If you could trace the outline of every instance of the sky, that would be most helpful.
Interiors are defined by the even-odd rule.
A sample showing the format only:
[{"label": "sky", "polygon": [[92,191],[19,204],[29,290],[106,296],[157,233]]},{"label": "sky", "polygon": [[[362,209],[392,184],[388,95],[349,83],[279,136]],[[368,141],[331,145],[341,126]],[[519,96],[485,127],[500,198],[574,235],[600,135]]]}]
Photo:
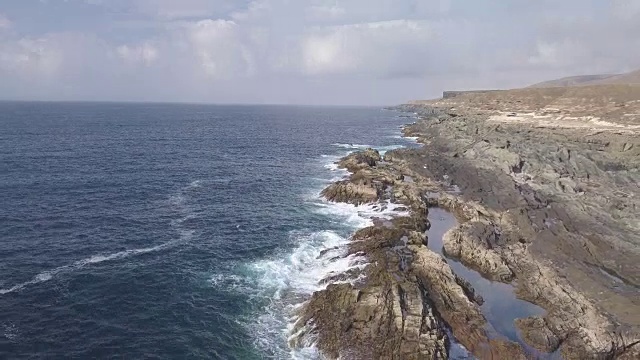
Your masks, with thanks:
[{"label": "sky", "polygon": [[640,68],[640,0],[234,0],[0,0],[0,100],[59,100],[285,104],[390,105],[412,100],[438,97],[445,90],[521,87],[537,82],[570,75],[625,72]]}]

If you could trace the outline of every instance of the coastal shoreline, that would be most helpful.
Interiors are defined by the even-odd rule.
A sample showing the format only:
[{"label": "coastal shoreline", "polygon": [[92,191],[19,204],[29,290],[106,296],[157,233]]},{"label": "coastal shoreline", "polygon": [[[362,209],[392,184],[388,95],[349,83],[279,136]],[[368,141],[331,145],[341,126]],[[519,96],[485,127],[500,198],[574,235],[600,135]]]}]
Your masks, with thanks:
[{"label": "coastal shoreline", "polygon": [[[357,254],[368,259],[368,266],[324,280],[328,287],[317,292],[301,307],[291,342],[292,347],[311,340],[327,358],[397,358],[401,359],[450,358],[451,343],[459,342],[477,358],[565,358],[569,359],[634,358],[638,353],[638,332],[633,323],[623,324],[588,296],[575,289],[564,274],[559,275],[557,266],[534,250],[537,233],[527,211],[545,209],[560,212],[555,202],[549,201],[540,206],[543,191],[520,185],[515,177],[525,172],[520,158],[505,160],[508,172],[503,171],[504,163],[491,167],[481,162],[474,163],[445,145],[458,141],[443,131],[451,124],[460,127],[479,126],[469,132],[479,134],[482,126],[492,126],[484,114],[467,122],[468,113],[458,113],[435,106],[413,104],[399,110],[417,113],[420,119],[404,128],[404,135],[418,138],[422,148],[389,151],[382,157],[373,149],[353,153],[340,160],[338,166],[350,172],[349,178],[331,184],[321,194],[330,201],[358,204],[388,202],[404,206],[409,214],[389,219],[374,219],[374,225],[357,231],[348,245],[346,256]],[[493,281],[514,285],[517,297],[542,307],[547,313],[515,320],[522,341],[512,341],[491,328],[481,307],[483,300],[468,281],[453,272],[446,259],[428,247],[429,208],[443,208],[456,216],[458,224],[443,236],[443,255],[456,260]],[[509,193],[509,188],[527,189],[511,199],[498,193],[504,188]],[[541,220],[549,231],[558,221],[548,216]],[[476,191],[487,183],[497,187],[491,191]],[[637,287],[624,281],[624,291],[637,291]],[[634,300],[622,294],[633,307]],[[565,235],[550,231],[555,236]]]}]

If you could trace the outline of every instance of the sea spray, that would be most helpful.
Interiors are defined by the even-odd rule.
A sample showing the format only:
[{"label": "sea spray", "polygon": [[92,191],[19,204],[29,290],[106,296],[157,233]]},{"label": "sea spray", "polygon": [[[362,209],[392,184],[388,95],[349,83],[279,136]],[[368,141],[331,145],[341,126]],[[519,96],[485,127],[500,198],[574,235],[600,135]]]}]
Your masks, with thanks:
[{"label": "sea spray", "polygon": [[[312,338],[294,348],[283,347],[282,338],[295,338],[295,334],[291,334],[298,319],[297,311],[315,292],[326,288],[330,283],[355,282],[362,280],[360,276],[339,276],[354,270],[363,270],[367,265],[367,259],[357,254],[347,256],[347,247],[350,235],[357,230],[372,225],[374,218],[386,219],[410,215],[403,206],[386,201],[358,206],[350,204],[329,202],[320,195],[322,188],[332,181],[336,181],[348,175],[348,171],[338,168],[336,162],[341,158],[355,151],[372,147],[368,145],[334,144],[337,148],[346,148],[351,150],[334,155],[321,155],[321,165],[328,170],[327,178],[315,178],[319,183],[302,197],[303,203],[315,214],[324,217],[328,228],[320,231],[310,232],[297,230],[289,233],[290,241],[295,245],[292,251],[248,264],[244,270],[248,282],[253,283],[260,296],[267,299],[268,303],[262,314],[250,320],[247,325],[255,340],[255,346],[263,352],[277,356],[301,359],[320,358]],[[402,144],[375,148],[381,152],[401,148]],[[212,279],[213,283],[228,280],[221,280],[218,274]]]},{"label": "sea spray", "polygon": [[[322,215],[322,207],[299,198],[309,189],[318,190],[345,175],[344,170],[325,170],[350,149],[330,145],[344,143],[393,145],[405,142],[384,137],[389,130],[406,121],[375,109],[126,104],[6,104],[0,125],[10,151],[10,171],[0,176],[2,199],[0,288],[7,289],[35,278],[44,281],[0,297],[0,331],[0,358],[42,358],[50,344],[57,343],[60,351],[89,359],[94,353],[108,353],[116,348],[129,359],[152,355],[171,358],[181,354],[200,358],[273,359],[314,358],[313,341],[293,353],[287,346],[289,317],[304,300],[277,280],[266,290],[265,269],[254,264],[288,258],[305,241],[318,241],[318,255],[324,241],[335,235],[347,241],[354,228],[339,216]],[[192,232],[189,240],[145,254],[125,251],[146,249],[182,238]],[[51,273],[58,267],[84,260],[86,265],[67,272]],[[272,329],[264,338],[248,328]],[[365,266],[360,259],[348,259],[346,266]],[[11,328],[4,329],[5,324],[15,324],[17,338]],[[339,256],[340,247],[326,255]],[[46,139],[46,147],[38,146],[40,138]],[[299,262],[312,261],[300,255]],[[277,351],[260,350],[277,346]]]}]

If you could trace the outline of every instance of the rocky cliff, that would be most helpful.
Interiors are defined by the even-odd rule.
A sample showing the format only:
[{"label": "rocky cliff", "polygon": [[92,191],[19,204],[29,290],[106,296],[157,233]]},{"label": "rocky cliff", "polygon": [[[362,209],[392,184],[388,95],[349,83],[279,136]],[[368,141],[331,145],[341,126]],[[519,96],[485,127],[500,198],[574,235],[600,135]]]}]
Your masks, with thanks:
[{"label": "rocky cliff", "polygon": [[[448,359],[451,344],[458,341],[479,359],[553,358],[580,359],[634,359],[640,357],[640,222],[640,205],[638,198],[640,154],[640,89],[614,86],[607,94],[590,88],[543,90],[537,89],[475,94],[403,106],[402,110],[420,114],[420,119],[404,129],[406,135],[417,137],[423,146],[418,149],[395,150],[382,157],[373,150],[352,154],[338,164],[351,172],[350,177],[329,186],[322,194],[329,200],[355,204],[370,203],[405,208],[405,214],[391,219],[381,219],[354,234],[346,254],[365,257],[367,265],[325,280],[327,288],[318,292],[301,308],[292,345],[311,339],[328,358],[361,359]],[[444,258],[427,247],[428,210],[435,205],[455,213],[459,223],[443,239],[444,253],[495,281],[513,284],[519,297],[544,308],[546,314],[516,320],[522,342],[513,342],[494,333],[488,324],[472,285],[454,273]]]}]

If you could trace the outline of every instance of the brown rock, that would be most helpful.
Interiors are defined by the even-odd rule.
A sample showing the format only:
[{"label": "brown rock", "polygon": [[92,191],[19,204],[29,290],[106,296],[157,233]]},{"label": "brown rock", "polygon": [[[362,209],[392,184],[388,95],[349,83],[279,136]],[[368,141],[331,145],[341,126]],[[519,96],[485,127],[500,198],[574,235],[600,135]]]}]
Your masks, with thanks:
[{"label": "brown rock", "polygon": [[365,184],[361,183],[355,184],[348,180],[344,180],[332,184],[322,191],[321,193],[327,200],[335,202],[342,202],[357,205],[365,203],[375,202],[378,198],[378,189],[371,184]]},{"label": "brown rock", "polygon": [[477,357],[481,359],[527,359],[521,347],[517,344],[501,340],[491,340],[487,333],[487,325],[486,320],[477,305],[470,301],[464,289],[459,285],[455,276],[446,262],[441,256],[424,247],[410,247],[416,256],[412,265],[412,271],[426,290],[435,307],[444,320],[451,328],[455,338]]},{"label": "brown rock", "polygon": [[380,155],[378,151],[370,148],[365,150],[356,152],[345,157],[338,162],[339,167],[344,168],[353,173],[354,173],[361,169],[376,166],[377,162],[382,160]]},{"label": "brown rock", "polygon": [[446,233],[443,239],[444,247],[444,253],[448,256],[459,260],[466,265],[478,271],[489,278],[497,281],[510,282],[514,277],[513,273],[498,253],[487,248],[487,236],[491,236],[492,232],[485,224],[479,223],[467,223],[455,228]]},{"label": "brown rock", "polygon": [[334,359],[340,358],[359,359],[447,359],[447,337],[442,323],[424,298],[424,292],[418,283],[410,280],[400,268],[400,254],[394,251],[401,243],[404,230],[381,227],[370,227],[359,231],[354,236],[354,242],[350,251],[364,252],[372,260],[366,271],[366,280],[356,285],[348,284],[331,284],[324,290],[316,292],[300,312],[301,317],[296,325],[297,337],[293,339],[292,346],[301,343],[310,337],[314,338],[318,347],[327,358]]},{"label": "brown rock", "polygon": [[543,318],[537,317],[529,317],[531,318],[520,319],[516,319],[516,325],[520,331],[521,335],[525,341],[536,349],[544,353],[551,353],[556,351],[560,344],[560,340],[548,327]]}]

